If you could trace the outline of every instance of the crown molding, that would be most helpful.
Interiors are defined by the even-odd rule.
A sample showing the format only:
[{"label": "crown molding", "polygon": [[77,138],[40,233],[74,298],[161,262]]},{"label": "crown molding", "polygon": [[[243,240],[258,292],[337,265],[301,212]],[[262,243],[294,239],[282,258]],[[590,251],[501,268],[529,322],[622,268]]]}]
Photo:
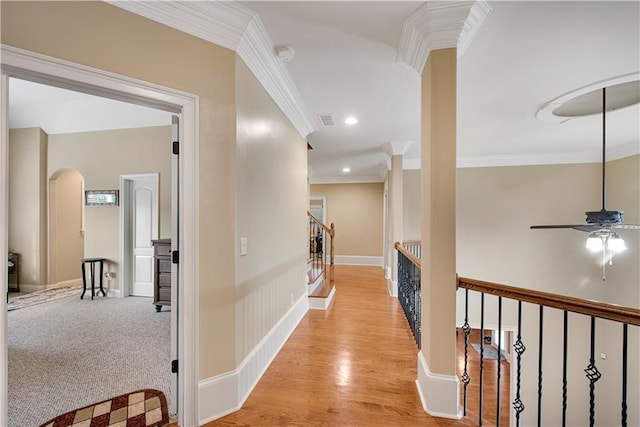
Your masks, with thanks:
[{"label": "crown molding", "polygon": [[366,176],[338,176],[316,177],[309,177],[309,184],[348,184],[371,183],[380,183],[384,182],[384,177],[380,178],[380,176],[374,175],[370,175]]},{"label": "crown molding", "polygon": [[382,147],[383,151],[390,157],[399,155],[403,156],[409,148],[413,143],[413,141],[402,141],[404,142],[396,141],[391,141],[383,144]]},{"label": "crown molding", "polygon": [[192,1],[118,1],[108,0],[110,4],[178,30],[231,50],[236,51],[267,92],[301,135],[305,137],[316,129],[313,118],[286,68],[274,53],[273,43],[257,14],[249,9],[231,1],[198,2]]},{"label": "crown molding", "polygon": [[398,50],[397,61],[406,64],[417,72],[421,74],[430,52],[433,50],[457,47],[461,35],[466,26],[466,46],[470,43],[470,36],[478,32],[473,28],[477,23],[481,24],[485,18],[478,20],[480,12],[487,8],[480,8],[475,12],[473,19],[468,19],[476,1],[431,1],[426,3],[411,14],[405,21],[403,25],[400,42]]},{"label": "crown molding", "polygon": [[239,41],[237,49],[238,54],[272,98],[285,114],[300,134],[305,137],[315,130],[315,122],[284,64],[275,54],[273,43],[259,17],[255,14],[249,22],[243,35]]},{"label": "crown molding", "polygon": [[484,0],[476,0],[470,11],[468,16],[464,23],[457,45],[458,50],[457,53],[458,57],[463,56],[467,49],[482,27],[486,19],[492,10],[489,4]]},{"label": "crown molding", "polygon": [[[594,151],[576,152],[531,154],[513,155],[478,156],[458,157],[457,162],[457,168],[488,167],[530,166],[541,165],[575,164],[588,163],[597,163],[602,162],[601,151],[595,150]],[[611,161],[639,154],[640,150],[638,144],[631,143],[608,149],[607,161]]]}]

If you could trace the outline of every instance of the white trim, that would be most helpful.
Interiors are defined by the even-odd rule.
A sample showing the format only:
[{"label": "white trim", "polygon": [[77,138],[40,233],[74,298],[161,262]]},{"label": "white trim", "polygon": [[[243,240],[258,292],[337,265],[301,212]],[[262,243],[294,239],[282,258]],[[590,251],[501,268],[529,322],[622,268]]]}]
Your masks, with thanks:
[{"label": "white trim", "polygon": [[[595,150],[595,151],[555,153],[527,154],[480,156],[466,157],[460,156],[457,160],[457,168],[490,167],[524,166],[543,165],[568,164],[599,163],[603,160],[601,151]],[[624,145],[608,148],[607,160],[611,161],[620,159],[638,154],[640,146],[636,143],[632,142]]]},{"label": "white trim", "polygon": [[457,375],[446,375],[434,374],[430,370],[421,350],[418,354],[418,377],[416,381],[416,385],[423,408],[428,414],[438,417],[454,419],[461,419],[462,415],[459,403],[459,381]]},{"label": "white trim", "polygon": [[[178,388],[179,396],[179,424],[186,426],[196,425],[197,415],[198,329],[197,320],[199,315],[198,296],[198,236],[196,232],[198,224],[198,164],[197,160],[198,140],[198,97],[192,94],[93,68],[0,44],[2,50],[3,90],[2,106],[6,106],[6,76],[14,76],[47,83],[140,104],[174,112],[181,112],[182,151],[180,156],[181,210],[181,250],[182,256],[179,307],[180,318],[178,336],[179,353],[181,372]],[[6,108],[2,110],[3,133],[0,148],[3,159],[0,163],[2,182],[0,186],[0,215],[2,219],[0,226],[0,235],[7,236],[7,168],[5,155],[7,151]],[[6,425],[8,385],[6,381],[7,375],[6,352],[6,307],[0,305],[0,310],[5,312],[0,330],[0,362],[0,376],[5,379],[0,385],[0,425]],[[2,240],[0,247],[6,249],[6,239]],[[0,272],[0,278],[6,276]]]},{"label": "white trim", "polygon": [[[122,298],[131,295],[131,288],[132,282],[131,278],[132,266],[132,262],[130,242],[130,233],[125,236],[125,225],[131,226],[127,218],[131,208],[130,203],[130,187],[133,180],[146,178],[154,180],[153,196],[153,201],[155,209],[155,217],[153,218],[152,233],[152,240],[158,239],[159,233],[159,173],[143,173],[139,174],[121,174],[119,179],[120,191],[119,228],[119,276],[118,281],[119,289],[123,291],[119,293]],[[125,213],[125,208],[129,209]]]},{"label": "white trim", "polygon": [[[0,77],[0,237],[0,253],[8,254],[8,181],[9,177],[8,166],[8,104],[8,76],[1,72]],[[0,349],[0,426],[8,426],[8,362],[7,339],[7,315],[6,298],[3,297],[0,307]],[[8,269],[3,266],[0,270],[0,290],[3,296],[8,292]]]},{"label": "white trim", "polygon": [[338,183],[343,184],[366,183],[379,183],[384,182],[384,176],[376,175],[368,175],[364,176],[337,176],[319,177],[309,176],[309,184],[334,184]]},{"label": "white trim", "polygon": [[388,141],[390,142],[385,142],[382,146],[384,152],[390,157],[398,155],[403,156],[409,148],[413,145],[413,141]]},{"label": "white trim", "polygon": [[107,292],[107,297],[110,298],[119,298],[123,297],[121,295],[122,293],[120,289],[108,289]]},{"label": "white trim", "polygon": [[391,280],[391,277],[387,279],[388,288],[388,292],[391,297],[397,298],[398,296],[398,286],[397,281]]},{"label": "white trim", "polygon": [[202,425],[224,416],[241,408],[255,386],[309,309],[307,296],[303,295],[284,315],[263,338],[249,353],[235,370],[199,381],[199,420],[198,425]]},{"label": "white trim", "polygon": [[182,2],[160,1],[156,2],[116,1],[108,1],[113,5],[181,31],[235,51],[249,68],[267,92],[301,135],[305,137],[319,128],[284,64],[275,54],[274,45],[259,16],[253,11],[235,2]]},{"label": "white trim", "polygon": [[334,261],[336,265],[360,265],[383,266],[383,256],[344,256],[336,255]]},{"label": "white trim", "polygon": [[464,23],[457,45],[457,53],[458,57],[463,56],[467,49],[479,32],[482,26],[492,9],[485,0],[476,0],[470,11],[468,16]]},{"label": "white trim", "polygon": [[335,296],[336,290],[335,286],[333,286],[329,294],[326,298],[324,297],[315,297],[311,296],[307,299],[309,299],[309,309],[323,310],[327,310],[333,300],[334,296]]},{"label": "white trim", "polygon": [[[469,27],[474,24],[473,20],[467,21],[475,1],[464,1],[448,2],[443,1],[439,2],[427,2],[411,14],[404,22],[396,61],[406,64],[417,72],[421,74],[430,52],[434,50],[457,47],[458,41],[465,26]],[[465,34],[472,34],[471,28],[467,28]]]}]

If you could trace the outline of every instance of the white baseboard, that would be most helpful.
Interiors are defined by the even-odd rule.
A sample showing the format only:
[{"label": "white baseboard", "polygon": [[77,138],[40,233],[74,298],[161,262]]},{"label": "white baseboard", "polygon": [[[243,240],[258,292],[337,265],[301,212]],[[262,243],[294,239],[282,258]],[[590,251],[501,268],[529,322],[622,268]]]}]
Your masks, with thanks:
[{"label": "white baseboard", "polygon": [[387,280],[388,286],[388,291],[390,296],[396,298],[398,297],[398,288],[397,281],[394,281],[389,279]]},{"label": "white baseboard", "polygon": [[344,256],[336,255],[334,261],[336,265],[360,265],[383,266],[383,256]]},{"label": "white baseboard", "polygon": [[[19,286],[19,290],[20,292],[29,293],[42,290],[50,288],[46,285],[42,285],[24,284],[20,284]],[[54,287],[56,286],[51,286]]]},{"label": "white baseboard", "polygon": [[121,290],[119,289],[108,289],[107,292],[107,297],[120,298],[121,294]]},{"label": "white baseboard", "polygon": [[462,415],[459,404],[459,381],[457,375],[445,375],[435,374],[430,371],[426,361],[421,351],[418,354],[418,376],[416,384],[423,408],[428,414],[438,417],[454,419],[461,419]]},{"label": "white baseboard", "polygon": [[309,309],[327,310],[331,303],[335,295],[336,289],[334,285],[329,295],[325,298],[313,297],[309,297]]},{"label": "white baseboard", "polygon": [[199,425],[205,424],[235,411],[239,410],[259,380],[309,309],[308,297],[304,294],[287,312],[280,320],[264,337],[245,358],[235,370],[199,381],[198,391]]}]

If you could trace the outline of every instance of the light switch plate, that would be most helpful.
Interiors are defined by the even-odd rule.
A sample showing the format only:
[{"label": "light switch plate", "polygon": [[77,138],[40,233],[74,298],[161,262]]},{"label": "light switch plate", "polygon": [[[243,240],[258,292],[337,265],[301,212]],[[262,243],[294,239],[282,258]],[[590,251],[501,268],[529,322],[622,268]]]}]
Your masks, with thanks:
[{"label": "light switch plate", "polygon": [[247,239],[246,237],[242,237],[241,239],[240,237],[240,255],[243,256],[247,255]]}]

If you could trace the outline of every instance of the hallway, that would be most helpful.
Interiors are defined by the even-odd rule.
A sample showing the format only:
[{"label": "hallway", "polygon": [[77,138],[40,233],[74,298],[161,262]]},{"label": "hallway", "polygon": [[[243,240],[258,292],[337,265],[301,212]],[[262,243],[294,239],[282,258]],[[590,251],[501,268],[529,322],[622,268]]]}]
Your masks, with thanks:
[{"label": "hallway", "polygon": [[475,425],[469,420],[450,420],[431,417],[423,411],[415,384],[417,359],[417,348],[398,300],[389,296],[382,269],[378,267],[358,266],[337,266],[335,270],[336,294],[334,301],[327,311],[310,310],[293,333],[243,406],[241,410],[210,423],[206,426],[283,426],[335,425],[346,426],[361,425],[372,426],[411,425],[432,426]]}]

